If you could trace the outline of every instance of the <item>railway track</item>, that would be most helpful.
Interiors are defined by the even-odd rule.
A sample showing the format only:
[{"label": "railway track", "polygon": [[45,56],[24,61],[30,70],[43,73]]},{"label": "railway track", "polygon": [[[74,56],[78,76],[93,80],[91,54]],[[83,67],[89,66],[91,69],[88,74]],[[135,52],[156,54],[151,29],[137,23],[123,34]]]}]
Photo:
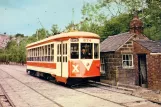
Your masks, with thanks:
[{"label": "railway track", "polygon": [[99,88],[103,90],[107,90],[112,92],[124,94],[132,95],[132,94],[134,90],[132,89],[119,88],[115,86],[111,86],[111,85],[98,82],[90,81],[88,83],[89,86],[93,86],[97,88]]},{"label": "railway track", "polygon": [[[109,100],[95,95],[88,93],[78,90],[79,85],[80,87],[82,86],[78,84],[78,85],[77,85],[70,87],[71,89],[80,93],[85,94],[89,96],[93,97],[106,101],[117,104],[122,106],[129,107],[125,105],[124,104]],[[64,107],[62,105],[56,102],[42,94],[36,90],[29,86],[25,84],[16,78],[6,72],[6,73],[18,81],[31,89],[37,93],[38,93],[49,100],[56,104],[60,107]],[[95,86],[91,83],[92,84],[87,84],[84,86],[91,87],[92,86],[93,87]],[[16,69],[14,70],[20,71],[22,70]],[[53,82],[51,81],[50,81],[48,82]],[[3,71],[5,72],[4,69]]]},{"label": "railway track", "polygon": [[[100,96],[98,96],[92,93],[87,92],[89,91],[83,91],[80,89],[79,88],[79,87],[83,89],[83,87],[87,87],[91,88],[89,87],[94,87],[94,89],[96,88],[106,91],[106,90],[109,91],[122,94],[127,94],[127,93],[124,92],[127,92],[127,91],[122,90],[118,89],[117,88],[117,87],[110,86],[108,85],[109,84],[105,85],[95,82],[90,81],[89,83],[85,85],[83,84],[82,86],[78,84],[78,85],[70,87],[71,89],[80,93],[93,97],[97,98],[101,100],[107,101],[121,106],[128,107],[130,107],[125,104],[127,103],[121,103],[110,99],[104,98]],[[52,99],[49,98],[43,94],[42,94],[33,88],[27,85],[19,80],[13,76],[6,72],[6,73],[18,81],[31,89],[42,96],[51,101],[60,107],[64,107],[62,105]],[[149,100],[141,101],[137,100],[139,101],[132,102],[135,103],[140,103],[148,101]],[[128,92],[128,95],[131,95],[132,91],[128,91]],[[22,72],[23,71],[19,69],[15,69],[15,70],[20,71]],[[5,72],[4,69],[3,71]],[[50,80],[49,82],[51,82]],[[86,88],[84,89],[86,90]]]},{"label": "railway track", "polygon": [[[117,104],[121,106],[128,107],[130,106],[125,105],[122,103],[120,103],[106,99],[93,94],[79,90],[79,86],[80,88],[83,87],[93,87],[98,88],[103,90],[107,90],[113,92],[124,94],[118,91],[114,91],[108,87],[95,82],[89,81],[91,82],[86,83],[88,84],[81,83],[83,84],[78,84],[71,86],[71,90],[72,89],[76,91],[90,96],[98,98],[102,100]],[[103,86],[104,88],[101,87],[101,88],[97,86]],[[107,88],[109,89],[104,89]]]},{"label": "railway track", "polygon": [[[58,106],[60,107],[63,107],[63,105],[60,104],[57,102],[49,98],[49,97],[48,97],[43,94],[37,91],[38,91],[33,88],[25,84],[25,83],[22,82],[13,76],[1,69],[0,70],[6,73],[10,76],[22,84],[31,89],[32,90],[40,95],[49,100]],[[9,107],[15,107],[15,106],[9,106]],[[6,107],[6,106],[2,106],[2,107]],[[3,87],[1,86],[1,87]],[[19,70],[20,71],[20,70]],[[9,97],[8,97],[9,98]],[[9,101],[9,100],[8,100]],[[1,106],[0,106],[1,107]]]},{"label": "railway track", "polygon": [[0,85],[0,107],[15,107],[15,106],[8,96],[7,94],[3,88],[1,84]]}]

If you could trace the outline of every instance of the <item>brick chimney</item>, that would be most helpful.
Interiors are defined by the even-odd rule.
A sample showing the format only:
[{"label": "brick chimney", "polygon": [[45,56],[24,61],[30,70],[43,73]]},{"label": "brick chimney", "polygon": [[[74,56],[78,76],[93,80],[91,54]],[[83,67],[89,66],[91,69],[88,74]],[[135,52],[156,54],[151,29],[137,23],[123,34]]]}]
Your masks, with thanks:
[{"label": "brick chimney", "polygon": [[143,30],[143,22],[139,19],[138,15],[134,15],[134,16],[130,23],[130,33],[142,34]]}]

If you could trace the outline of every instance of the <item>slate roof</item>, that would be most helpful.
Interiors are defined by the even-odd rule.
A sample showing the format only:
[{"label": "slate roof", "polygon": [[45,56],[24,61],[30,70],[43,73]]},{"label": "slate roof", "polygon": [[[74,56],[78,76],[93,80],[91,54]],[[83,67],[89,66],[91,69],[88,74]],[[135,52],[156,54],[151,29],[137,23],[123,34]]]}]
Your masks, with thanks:
[{"label": "slate roof", "polygon": [[149,40],[137,40],[136,42],[138,43],[144,47],[149,50],[153,53],[161,53],[161,42]]},{"label": "slate roof", "polygon": [[136,34],[132,33],[126,32],[127,33],[123,33],[116,35],[112,36],[108,36],[107,40],[106,38],[102,43],[101,41],[100,47],[100,51],[103,52],[114,52],[115,51],[121,46],[128,41],[131,37],[135,35]]}]

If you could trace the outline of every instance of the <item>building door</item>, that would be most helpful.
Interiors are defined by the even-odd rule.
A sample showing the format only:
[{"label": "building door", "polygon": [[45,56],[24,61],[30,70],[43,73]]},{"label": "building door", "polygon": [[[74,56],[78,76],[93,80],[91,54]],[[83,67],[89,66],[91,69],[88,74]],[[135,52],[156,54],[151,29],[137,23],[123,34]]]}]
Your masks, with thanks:
[{"label": "building door", "polygon": [[106,69],[107,66],[106,57],[102,57],[100,58],[101,66],[101,75],[102,79],[106,79],[108,73],[107,72],[107,67]]},{"label": "building door", "polygon": [[138,57],[138,62],[139,76],[139,85],[143,87],[147,88],[147,72],[146,59],[146,54],[139,54]]}]

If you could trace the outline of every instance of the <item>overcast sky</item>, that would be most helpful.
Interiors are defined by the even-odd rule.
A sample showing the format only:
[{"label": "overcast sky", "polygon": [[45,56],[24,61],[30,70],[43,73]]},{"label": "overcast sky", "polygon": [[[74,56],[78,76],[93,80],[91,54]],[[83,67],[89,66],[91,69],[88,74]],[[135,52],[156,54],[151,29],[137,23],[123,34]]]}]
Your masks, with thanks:
[{"label": "overcast sky", "polygon": [[64,29],[66,25],[72,21],[72,8],[74,8],[74,20],[75,22],[79,22],[81,20],[82,14],[81,16],[81,11],[84,1],[87,2],[87,1],[92,3],[93,2],[97,0],[0,0],[0,34],[5,32],[10,35],[11,34],[22,33],[26,35],[33,35],[31,34],[35,33],[36,29],[42,28],[39,22],[39,20],[46,29],[50,30],[52,25],[55,24],[57,24],[62,30]]}]

